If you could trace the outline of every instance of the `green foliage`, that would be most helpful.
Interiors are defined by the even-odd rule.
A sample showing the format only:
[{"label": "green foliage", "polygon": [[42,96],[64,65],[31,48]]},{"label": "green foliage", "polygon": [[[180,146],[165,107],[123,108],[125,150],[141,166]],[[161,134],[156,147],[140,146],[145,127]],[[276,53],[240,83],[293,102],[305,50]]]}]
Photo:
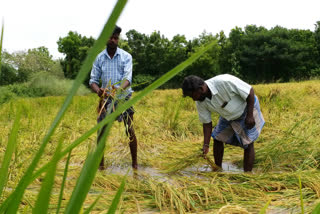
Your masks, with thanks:
[{"label": "green foliage", "polygon": [[47,73],[58,78],[63,78],[63,73],[59,61],[53,60],[51,55],[46,47],[40,47],[38,48],[30,49],[27,51],[23,51],[15,52],[11,54],[6,52],[4,54],[3,60],[6,66],[2,69],[3,73],[2,75],[3,79],[0,80],[0,85],[6,85],[15,83],[20,82],[25,82],[29,81],[31,77],[39,73]]},{"label": "green foliage", "polygon": [[5,87],[0,87],[0,104],[2,104],[6,102],[7,102],[17,96],[16,95],[16,94],[9,89],[11,88]]},{"label": "green foliage", "polygon": [[304,30],[288,29],[277,26],[269,30],[263,27],[258,27],[254,25],[249,25],[245,27],[244,31],[240,28],[233,29],[230,34],[229,39],[222,48],[222,53],[220,61],[220,66],[223,73],[233,73],[240,77],[244,77],[248,81],[253,83],[283,81],[287,82],[291,79],[301,80],[311,78],[314,74],[313,69],[317,68],[318,64],[317,60],[320,56],[316,46],[315,34],[308,30]]},{"label": "green foliage", "polygon": [[62,140],[60,140],[50,163],[50,165],[44,178],[44,180],[41,186],[40,192],[39,192],[37,200],[35,203],[35,208],[34,206],[33,213],[36,214],[47,213],[49,205],[51,193],[53,188],[54,183],[54,179],[56,174],[57,165],[59,160],[59,154],[61,150],[62,144]]},{"label": "green foliage", "polygon": [[15,120],[13,125],[12,130],[9,137],[8,142],[3,160],[1,165],[0,172],[0,198],[2,195],[2,193],[5,186],[7,182],[8,177],[9,165],[17,145],[17,139],[20,122],[21,114],[21,109],[19,108],[18,112],[17,112]]},{"label": "green foliage", "polygon": [[133,77],[133,84],[132,86],[134,90],[137,90],[142,89],[147,85],[151,84],[156,78],[153,76],[146,74],[138,74]]},{"label": "green foliage", "polygon": [[[7,102],[11,99],[17,97],[33,97],[54,96],[63,96],[67,95],[73,84],[73,80],[64,79],[60,79],[55,76],[49,74],[45,72],[41,72],[31,76],[29,82],[22,83],[18,84],[14,84],[0,87],[0,104]],[[82,84],[77,92],[77,95],[84,95],[90,93],[90,90],[83,85]]]},{"label": "green foliage", "polygon": [[[95,57],[104,43],[103,38],[108,38],[111,34],[117,20],[127,1],[123,0],[124,1],[119,0],[116,5],[110,17],[99,38],[91,50],[82,67],[72,87],[61,108],[44,138],[30,165],[27,169],[13,193],[7,198],[7,201],[1,205],[0,210],[5,210],[9,213],[16,213],[18,210],[20,202],[28,185],[32,180],[34,171],[50,139],[64,115],[67,109],[70,105],[73,97],[84,80],[93,62]],[[97,156],[92,158],[86,162],[85,172],[89,169],[89,174],[83,173],[78,180],[83,181],[87,178],[93,178],[98,167],[93,167],[95,165]],[[72,196],[69,203],[67,208],[71,208],[72,212],[79,212],[82,205],[83,201],[74,201]],[[79,191],[82,187],[77,186],[74,190],[74,192],[80,192],[75,196],[84,199],[88,192],[88,188],[87,191]],[[101,143],[98,148],[96,152],[102,152],[105,145]],[[85,185],[90,187],[92,180],[89,182],[85,183]],[[119,111],[118,115],[121,113]],[[93,166],[90,166],[91,163]]]},{"label": "green foliage", "polygon": [[60,37],[58,41],[57,40],[58,47],[58,51],[64,54],[65,54],[65,59],[61,60],[61,64],[63,68],[64,76],[68,78],[75,79],[75,78],[80,70],[80,68],[87,55],[89,50],[93,45],[95,41],[92,37],[87,38],[87,37],[77,33],[77,32],[70,31],[67,36],[62,38]]}]

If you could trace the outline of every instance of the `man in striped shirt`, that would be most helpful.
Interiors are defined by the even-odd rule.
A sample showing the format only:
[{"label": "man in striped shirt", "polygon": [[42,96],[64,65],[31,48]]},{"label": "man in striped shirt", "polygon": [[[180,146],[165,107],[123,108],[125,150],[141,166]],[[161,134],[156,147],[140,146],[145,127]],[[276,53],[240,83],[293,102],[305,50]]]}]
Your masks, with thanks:
[{"label": "man in striped shirt", "polygon": [[[213,151],[215,163],[221,168],[224,150],[224,143],[242,147],[244,150],[244,171],[252,171],[255,157],[254,146],[254,142],[260,134],[265,122],[261,112],[258,99],[255,95],[253,89],[250,85],[236,77],[228,74],[223,75],[219,75],[205,81],[199,77],[192,75],[185,78],[182,87],[184,96],[190,96],[196,103],[200,121],[203,123],[204,142],[203,143],[203,154],[206,155],[209,150],[210,138],[213,137],[214,143]],[[211,112],[217,112],[220,116],[218,123],[212,132],[212,127]]]},{"label": "man in striped shirt", "polygon": [[[89,83],[92,90],[104,101],[102,109],[98,118],[98,122],[102,121],[108,114],[112,113],[117,105],[123,101],[128,100],[131,96],[133,91],[131,87],[132,81],[132,57],[129,53],[118,47],[119,38],[121,31],[120,27],[116,26],[111,37],[108,40],[106,49],[101,52],[97,57],[93,65]],[[119,123],[122,119],[126,128],[126,133],[129,137],[130,141],[129,145],[132,159],[132,167],[136,170],[138,166],[137,161],[137,141],[133,126],[133,118],[134,110],[132,106],[118,117]],[[106,127],[105,125],[98,133],[98,143]],[[100,165],[100,169],[104,169],[104,158],[102,158]],[[99,87],[100,79],[102,84],[101,88]],[[114,97],[114,91],[117,96]]]}]

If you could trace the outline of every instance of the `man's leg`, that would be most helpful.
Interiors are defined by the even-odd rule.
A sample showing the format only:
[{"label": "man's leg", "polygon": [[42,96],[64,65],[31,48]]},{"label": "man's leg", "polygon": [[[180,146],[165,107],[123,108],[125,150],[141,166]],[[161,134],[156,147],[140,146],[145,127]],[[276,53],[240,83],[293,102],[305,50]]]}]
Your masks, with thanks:
[{"label": "man's leg", "polygon": [[253,166],[255,158],[254,143],[253,141],[252,143],[248,145],[248,146],[244,151],[244,158],[243,162],[244,166],[244,170],[245,172],[252,171]]},{"label": "man's leg", "polygon": [[130,141],[129,144],[132,160],[132,166],[135,170],[136,169],[138,168],[137,159],[137,140],[135,134],[135,132],[133,126],[133,113],[130,114],[124,118],[124,122],[126,127],[126,132],[127,136],[129,133],[129,137]]},{"label": "man's leg", "polygon": [[[97,143],[99,143],[99,141],[101,138],[107,126],[106,124],[102,129],[98,131],[98,134]],[[104,170],[105,169],[104,162],[104,156],[103,154],[99,167],[100,170]]]},{"label": "man's leg", "polygon": [[215,139],[214,140],[214,145],[213,152],[215,163],[217,166],[222,167],[222,163],[224,151],[224,143]]}]

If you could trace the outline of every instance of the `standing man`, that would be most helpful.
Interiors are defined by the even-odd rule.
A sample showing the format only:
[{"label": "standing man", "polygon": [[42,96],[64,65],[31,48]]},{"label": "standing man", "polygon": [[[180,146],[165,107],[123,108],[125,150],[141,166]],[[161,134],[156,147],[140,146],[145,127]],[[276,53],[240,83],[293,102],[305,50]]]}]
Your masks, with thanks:
[{"label": "standing man", "polygon": [[[210,136],[212,136],[214,140],[213,153],[216,166],[222,167],[222,163],[224,151],[224,143],[242,147],[244,150],[244,171],[252,171],[255,157],[254,142],[260,134],[265,122],[262,113],[261,114],[258,98],[255,96],[253,88],[248,84],[234,76],[227,74],[223,75],[219,75],[205,81],[199,77],[192,75],[185,78],[182,85],[183,95],[191,97],[196,103],[197,108],[200,120],[203,124],[204,141],[203,146],[203,154],[205,155],[209,152]],[[211,112],[217,112],[220,116],[218,123],[212,133],[212,127]]]},{"label": "standing man", "polygon": [[[108,114],[113,112],[116,106],[119,102],[128,100],[131,96],[133,91],[130,86],[132,82],[132,56],[127,52],[118,47],[119,38],[121,31],[120,27],[116,26],[112,35],[107,42],[107,47],[97,57],[93,65],[91,72],[91,77],[89,83],[91,88],[102,100],[104,102],[101,107],[103,108],[100,112],[98,119],[98,122],[102,121]],[[133,126],[133,119],[134,111],[133,107],[130,107],[117,118],[120,123],[123,119],[126,129],[126,133],[129,137],[130,141],[129,144],[132,160],[132,167],[136,170],[138,166],[137,161],[137,141]],[[105,125],[98,133],[98,143],[106,127]],[[104,156],[100,163],[99,169],[104,169]],[[116,100],[111,91],[116,91]],[[100,79],[102,84],[101,89],[99,86]]]}]

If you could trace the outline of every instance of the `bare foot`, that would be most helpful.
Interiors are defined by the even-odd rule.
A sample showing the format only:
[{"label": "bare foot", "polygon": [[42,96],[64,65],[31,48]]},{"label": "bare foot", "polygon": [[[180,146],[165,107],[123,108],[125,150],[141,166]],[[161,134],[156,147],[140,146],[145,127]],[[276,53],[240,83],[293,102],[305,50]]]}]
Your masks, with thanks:
[{"label": "bare foot", "polygon": [[105,170],[107,168],[103,165],[100,165],[99,168],[99,170]]},{"label": "bare foot", "polygon": [[138,164],[136,163],[134,164],[132,164],[132,168],[135,170],[139,169],[138,168]]}]

